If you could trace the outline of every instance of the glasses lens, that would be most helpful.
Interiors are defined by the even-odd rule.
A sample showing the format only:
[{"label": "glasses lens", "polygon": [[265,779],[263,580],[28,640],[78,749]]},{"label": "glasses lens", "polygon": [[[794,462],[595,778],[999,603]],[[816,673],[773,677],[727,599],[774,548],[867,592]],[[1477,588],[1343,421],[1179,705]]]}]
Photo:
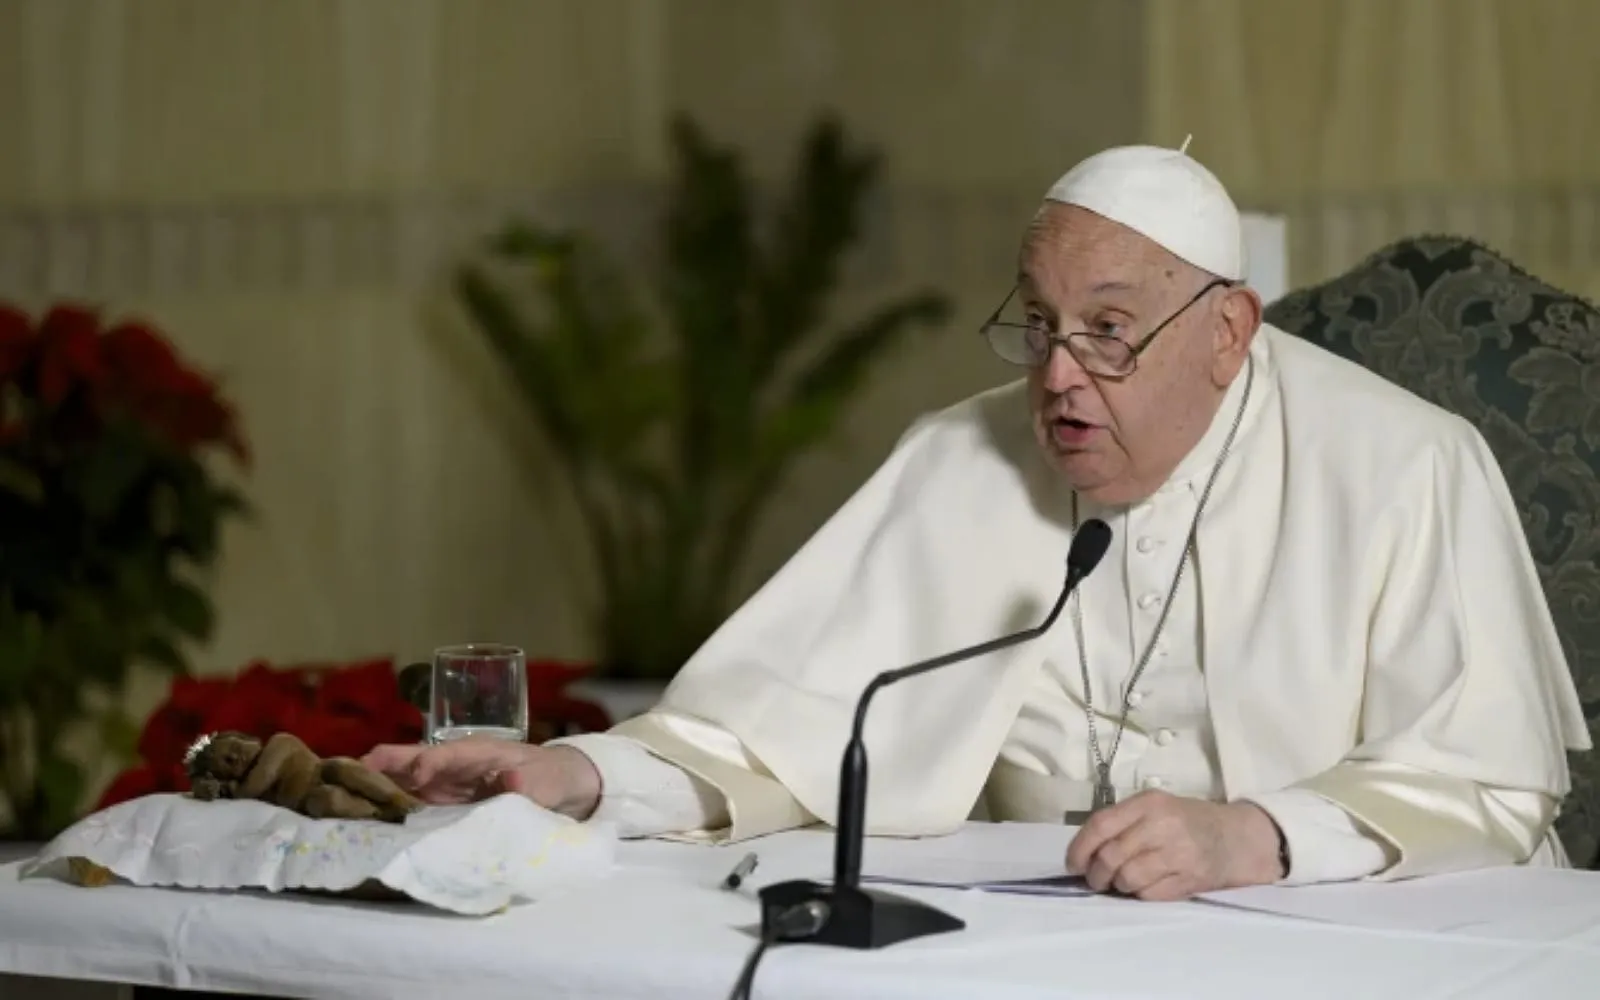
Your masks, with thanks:
[{"label": "glasses lens", "polygon": [[1068,345],[1074,357],[1085,370],[1095,374],[1110,376],[1120,376],[1128,374],[1133,369],[1134,359],[1132,348],[1125,342],[1117,338],[1079,333],[1068,337]]},{"label": "glasses lens", "polygon": [[1037,364],[1041,356],[1039,338],[1029,329],[1021,326],[1002,323],[990,323],[984,329],[984,334],[993,351],[1003,360],[1011,364],[1022,366],[1031,366]]}]

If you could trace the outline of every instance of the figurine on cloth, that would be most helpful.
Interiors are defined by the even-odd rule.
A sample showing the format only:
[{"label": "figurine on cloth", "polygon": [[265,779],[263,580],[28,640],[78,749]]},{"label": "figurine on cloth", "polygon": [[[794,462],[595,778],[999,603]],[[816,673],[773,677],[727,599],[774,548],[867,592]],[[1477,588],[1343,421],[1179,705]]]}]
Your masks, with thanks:
[{"label": "figurine on cloth", "polygon": [[253,799],[276,804],[315,819],[374,819],[397,824],[423,804],[387,777],[348,757],[320,758],[303,741],[289,733],[277,733],[265,742],[241,732],[226,731],[203,736],[192,745],[183,758],[196,800]]}]

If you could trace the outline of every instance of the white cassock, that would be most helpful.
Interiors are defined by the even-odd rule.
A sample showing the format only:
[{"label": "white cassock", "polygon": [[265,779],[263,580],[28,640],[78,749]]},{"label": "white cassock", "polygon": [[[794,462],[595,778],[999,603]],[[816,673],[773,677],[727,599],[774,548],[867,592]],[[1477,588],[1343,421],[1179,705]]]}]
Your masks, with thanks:
[{"label": "white cassock", "polygon": [[[1146,788],[1217,801],[1254,800],[1280,823],[1291,855],[1290,882],[1404,877],[1501,863],[1567,864],[1551,824],[1570,783],[1564,750],[1589,748],[1587,728],[1507,487],[1485,442],[1469,423],[1318,347],[1264,324],[1251,347],[1255,376],[1237,434],[1200,521],[1195,552],[1146,669],[1131,695],[1127,729],[1111,766],[1119,800]],[[678,674],[657,708],[610,731],[566,740],[595,758],[605,788],[596,818],[617,821],[626,835],[682,835],[736,840],[835,818],[838,764],[858,694],[873,674],[1036,624],[1059,595],[1072,532],[1072,493],[1034,441],[1024,383],[983,393],[916,423],[874,475]],[[1040,640],[906,681],[879,693],[865,728],[870,762],[868,833],[918,837],[951,832],[977,811],[995,819],[1055,822],[1088,806],[1095,776],[1072,605]],[[1201,442],[1156,494],[1130,508],[1079,507],[1113,528],[1113,547],[1076,594],[1100,747],[1108,754],[1130,675],[1159,618],[1203,488],[1237,413],[1247,378],[1240,371]]]}]

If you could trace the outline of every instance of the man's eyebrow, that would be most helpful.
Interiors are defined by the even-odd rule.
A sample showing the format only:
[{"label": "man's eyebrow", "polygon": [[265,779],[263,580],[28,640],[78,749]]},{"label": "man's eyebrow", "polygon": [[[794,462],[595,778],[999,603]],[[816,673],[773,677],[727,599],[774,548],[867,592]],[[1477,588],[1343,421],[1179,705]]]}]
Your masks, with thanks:
[{"label": "man's eyebrow", "polygon": [[1103,294],[1109,292],[1136,291],[1137,287],[1134,283],[1118,280],[1111,280],[1097,283],[1090,289],[1093,294]]},{"label": "man's eyebrow", "polygon": [[[1088,289],[1091,294],[1098,295],[1117,292],[1134,292],[1139,290],[1141,286],[1133,282],[1125,280],[1114,279],[1097,282]],[[1025,290],[1031,287],[1031,278],[1025,270],[1019,270],[1016,274],[1015,283],[1018,290]]]}]

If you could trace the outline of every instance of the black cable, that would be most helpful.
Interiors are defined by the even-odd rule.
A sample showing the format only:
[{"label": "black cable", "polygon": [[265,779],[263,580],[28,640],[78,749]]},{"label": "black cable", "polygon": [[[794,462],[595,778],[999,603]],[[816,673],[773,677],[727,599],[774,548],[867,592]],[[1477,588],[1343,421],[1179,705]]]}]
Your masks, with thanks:
[{"label": "black cable", "polygon": [[756,969],[765,952],[776,940],[771,937],[763,934],[749,954],[740,974],[727,1000],[750,1000]]},{"label": "black cable", "polygon": [[738,978],[727,1000],[750,1000],[756,970],[763,956],[772,945],[786,941],[803,940],[814,936],[825,922],[828,914],[826,905],[820,902],[808,902],[790,908],[777,916],[770,931],[763,933],[749,954]]}]

